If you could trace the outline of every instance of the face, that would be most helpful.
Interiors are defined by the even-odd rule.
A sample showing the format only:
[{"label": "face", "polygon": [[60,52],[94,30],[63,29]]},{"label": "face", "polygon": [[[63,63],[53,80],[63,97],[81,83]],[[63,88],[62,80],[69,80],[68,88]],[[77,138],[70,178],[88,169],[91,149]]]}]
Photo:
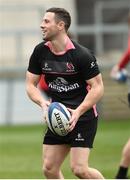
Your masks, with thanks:
[{"label": "face", "polygon": [[55,21],[55,14],[51,12],[46,12],[44,16],[42,22],[40,26],[43,34],[43,39],[46,41],[51,41],[55,39],[59,32],[59,23]]}]

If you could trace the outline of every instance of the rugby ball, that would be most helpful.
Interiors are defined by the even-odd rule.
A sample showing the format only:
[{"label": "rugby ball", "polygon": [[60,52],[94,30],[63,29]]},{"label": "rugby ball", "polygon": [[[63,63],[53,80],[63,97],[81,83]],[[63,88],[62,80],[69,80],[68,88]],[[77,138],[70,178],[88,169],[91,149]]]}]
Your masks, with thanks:
[{"label": "rugby ball", "polygon": [[52,102],[54,103],[51,103],[48,109],[48,115],[47,122],[48,126],[50,129],[54,134],[58,134],[60,136],[66,136],[68,134],[69,122],[71,116],[70,113],[65,106],[61,103],[57,102]]}]

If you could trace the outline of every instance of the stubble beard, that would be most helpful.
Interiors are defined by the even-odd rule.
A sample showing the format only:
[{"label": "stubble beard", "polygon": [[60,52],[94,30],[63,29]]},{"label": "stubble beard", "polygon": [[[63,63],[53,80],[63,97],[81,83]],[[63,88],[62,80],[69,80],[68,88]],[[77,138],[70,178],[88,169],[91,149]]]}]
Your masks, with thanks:
[{"label": "stubble beard", "polygon": [[56,39],[56,33],[49,35],[50,36],[46,36],[44,37],[43,35],[43,40],[46,41],[52,41]]}]

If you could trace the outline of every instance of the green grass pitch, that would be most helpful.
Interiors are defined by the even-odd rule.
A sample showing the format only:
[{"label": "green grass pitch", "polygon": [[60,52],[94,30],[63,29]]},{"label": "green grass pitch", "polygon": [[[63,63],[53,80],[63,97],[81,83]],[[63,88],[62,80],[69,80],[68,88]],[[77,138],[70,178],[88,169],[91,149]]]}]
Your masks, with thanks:
[{"label": "green grass pitch", "polygon": [[[31,126],[0,126],[0,178],[7,179],[5,178],[20,179],[40,179],[45,178],[42,174],[42,158],[41,160],[42,152],[42,141],[45,129],[47,129],[42,125],[35,125]],[[130,121],[128,120],[116,121],[118,120],[112,121],[106,121],[100,120],[98,129],[94,144],[94,147],[91,152],[89,162],[91,166],[96,168],[100,170],[103,174],[106,179],[109,178],[109,179],[114,178],[116,172],[119,164],[121,153],[123,146],[126,142],[130,136]],[[68,165],[69,163],[69,156],[68,156],[62,166],[63,173],[66,179],[72,179],[76,178],[72,173]]]}]

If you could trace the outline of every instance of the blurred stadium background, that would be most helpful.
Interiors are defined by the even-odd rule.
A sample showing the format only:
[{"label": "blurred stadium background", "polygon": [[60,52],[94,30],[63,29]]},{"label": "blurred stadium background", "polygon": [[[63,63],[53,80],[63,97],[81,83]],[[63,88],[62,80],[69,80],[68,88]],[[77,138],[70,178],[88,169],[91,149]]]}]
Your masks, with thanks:
[{"label": "blurred stadium background", "polygon": [[[108,123],[112,120],[124,120],[127,124],[130,117],[130,110],[125,103],[122,102],[122,99],[127,101],[127,84],[119,84],[112,81],[109,76],[111,67],[119,61],[124,51],[127,47],[128,28],[127,21],[128,13],[130,10],[130,0],[63,0],[21,0],[23,1],[15,0],[0,0],[0,95],[0,143],[2,142],[8,145],[9,131],[8,127],[12,128],[11,131],[18,131],[14,127],[8,125],[23,125],[21,128],[26,129],[24,125],[26,125],[38,124],[39,130],[41,130],[40,124],[41,124],[42,115],[38,106],[33,104],[28,98],[25,91],[25,75],[29,58],[35,45],[42,40],[41,34],[39,26],[43,15],[46,9],[53,6],[64,7],[71,13],[72,19],[72,24],[70,30],[76,40],[93,51],[97,57],[103,77],[105,88],[105,93],[103,99],[98,105],[101,118]],[[7,147],[1,146],[0,151],[3,161],[5,160]],[[14,136],[9,136],[15,139],[17,132]],[[34,139],[38,140],[38,133]],[[1,154],[5,152],[4,156]],[[126,138],[128,135],[126,132]],[[121,147],[117,150],[121,150]],[[13,174],[11,178],[14,178]],[[6,164],[4,168],[6,169]],[[25,175],[24,177],[29,177]],[[3,175],[2,177],[7,177]],[[32,175],[32,177],[37,177]],[[33,131],[34,125],[32,129]],[[28,142],[30,141],[31,137]]]}]

